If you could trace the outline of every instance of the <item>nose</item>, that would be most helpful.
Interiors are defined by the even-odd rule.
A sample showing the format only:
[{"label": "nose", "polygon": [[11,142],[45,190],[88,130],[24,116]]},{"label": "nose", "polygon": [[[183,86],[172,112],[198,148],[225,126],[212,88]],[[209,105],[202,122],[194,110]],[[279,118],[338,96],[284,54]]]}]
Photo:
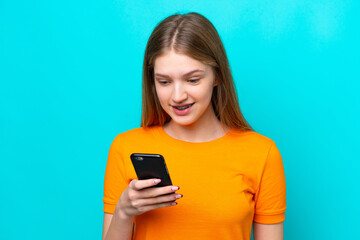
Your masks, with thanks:
[{"label": "nose", "polygon": [[181,83],[175,83],[174,86],[172,93],[172,98],[173,102],[178,103],[184,102],[188,97],[187,90],[186,92],[186,87]]}]

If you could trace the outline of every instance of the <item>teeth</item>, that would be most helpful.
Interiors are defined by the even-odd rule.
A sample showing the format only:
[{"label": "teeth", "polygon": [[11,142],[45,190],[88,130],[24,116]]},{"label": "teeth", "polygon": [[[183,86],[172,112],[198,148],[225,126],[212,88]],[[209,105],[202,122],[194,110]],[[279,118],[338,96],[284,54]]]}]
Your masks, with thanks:
[{"label": "teeth", "polygon": [[179,110],[183,110],[191,106],[191,104],[190,104],[188,105],[187,105],[179,107],[174,107]]}]

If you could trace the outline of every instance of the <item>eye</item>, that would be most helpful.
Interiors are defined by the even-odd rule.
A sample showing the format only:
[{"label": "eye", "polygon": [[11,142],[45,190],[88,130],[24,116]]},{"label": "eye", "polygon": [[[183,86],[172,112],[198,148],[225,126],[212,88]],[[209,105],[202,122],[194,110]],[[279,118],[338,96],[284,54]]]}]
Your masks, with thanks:
[{"label": "eye", "polygon": [[187,81],[194,84],[199,82],[201,80],[197,78],[193,79],[190,79]]},{"label": "eye", "polygon": [[157,80],[157,81],[160,85],[164,85],[164,86],[169,84],[169,81],[167,80]]}]

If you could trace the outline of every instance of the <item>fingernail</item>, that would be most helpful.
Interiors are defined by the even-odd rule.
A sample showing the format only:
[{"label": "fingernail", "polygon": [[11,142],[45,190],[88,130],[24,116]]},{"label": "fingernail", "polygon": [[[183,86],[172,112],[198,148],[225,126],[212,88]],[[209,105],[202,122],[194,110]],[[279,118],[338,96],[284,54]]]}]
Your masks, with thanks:
[{"label": "fingernail", "polygon": [[157,179],[153,181],[155,182],[153,183],[157,183],[156,184],[161,182],[161,179]]},{"label": "fingernail", "polygon": [[178,194],[174,196],[176,197],[174,198],[178,198],[177,199],[182,197],[182,195],[181,194]]},{"label": "fingernail", "polygon": [[175,191],[179,189],[179,187],[172,187],[171,190]]},{"label": "fingernail", "polygon": [[178,205],[176,204],[178,203],[175,202],[171,203],[171,206]]}]

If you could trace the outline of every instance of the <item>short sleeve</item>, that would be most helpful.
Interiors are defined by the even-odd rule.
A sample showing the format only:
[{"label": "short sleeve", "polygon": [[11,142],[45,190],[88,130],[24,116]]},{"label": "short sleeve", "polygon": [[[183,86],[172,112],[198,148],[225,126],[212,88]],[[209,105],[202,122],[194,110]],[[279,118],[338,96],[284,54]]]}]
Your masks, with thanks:
[{"label": "short sleeve", "polygon": [[258,189],[255,195],[255,211],[254,222],[265,224],[273,224],[282,222],[285,220],[286,200],[286,189],[285,176],[283,164],[281,155],[274,142],[269,150],[266,161],[264,165],[263,171]]},{"label": "short sleeve", "polygon": [[124,161],[121,149],[121,143],[120,138],[121,137],[117,136],[112,143],[110,148],[106,167],[104,183],[104,195],[103,199],[104,205],[103,212],[114,214],[115,209],[118,201],[122,193],[127,187],[128,185],[125,174],[126,173]]}]

